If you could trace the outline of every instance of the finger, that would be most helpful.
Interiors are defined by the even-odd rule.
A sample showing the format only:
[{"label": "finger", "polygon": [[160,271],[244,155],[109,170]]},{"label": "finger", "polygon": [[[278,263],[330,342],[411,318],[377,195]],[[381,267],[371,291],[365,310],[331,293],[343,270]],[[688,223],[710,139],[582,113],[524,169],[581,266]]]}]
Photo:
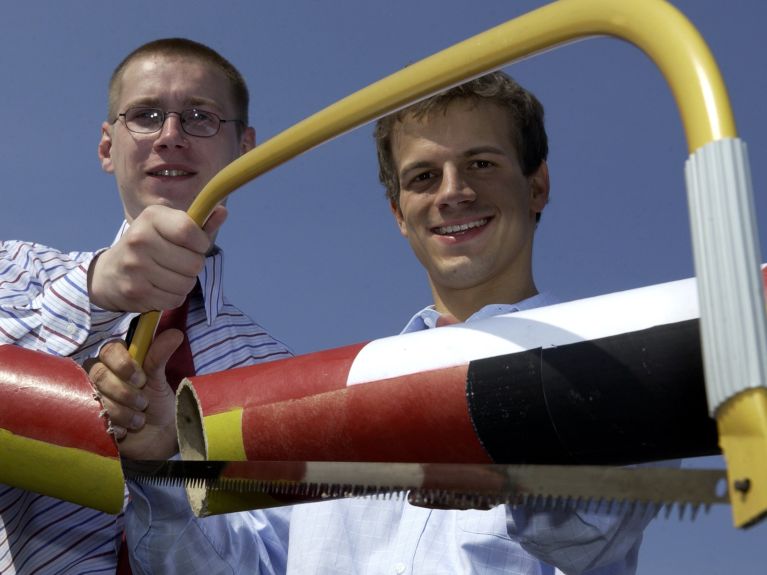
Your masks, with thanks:
[{"label": "finger", "polygon": [[[172,285],[171,281],[177,278],[177,282],[194,281],[204,265],[205,255],[209,242],[205,236],[205,251],[199,252],[183,247],[169,243],[167,248],[154,251],[152,255],[154,263],[157,269],[152,269],[153,272],[165,272],[165,277],[152,278],[155,285],[163,285],[158,280],[164,280],[168,285]],[[200,234],[204,235],[203,230],[197,230]]]},{"label": "finger", "polygon": [[170,387],[167,383],[165,372],[166,364],[183,340],[184,333],[177,329],[167,329],[156,336],[149,349],[145,358],[143,368],[147,378],[147,385],[156,390],[166,390],[171,393]]},{"label": "finger", "polygon": [[[147,270],[145,276],[150,285],[146,297],[153,299],[154,303],[172,304],[177,301],[174,305],[163,305],[155,309],[171,309],[180,305],[196,284],[198,274],[204,265],[204,256],[193,255],[201,261],[199,266],[195,265],[192,275],[187,275],[185,270],[183,274],[173,267],[177,264],[169,257],[164,255],[156,262],[151,271]],[[184,258],[184,254],[179,254],[177,261]],[[187,256],[191,252],[186,252]]]},{"label": "finger", "polygon": [[203,229],[210,240],[212,242],[223,224],[226,220],[228,216],[228,211],[226,207],[219,204],[213,210],[203,226]]},{"label": "finger", "polygon": [[[195,249],[165,239],[154,226],[154,222],[146,221],[140,225],[137,218],[128,231],[113,247],[100,254],[89,268],[88,286],[93,302],[105,309],[142,312],[154,309],[171,309],[181,304],[186,295],[194,286],[198,274],[204,265],[204,254],[210,243],[205,233],[183,212],[178,212],[182,222],[188,226],[188,234],[197,236]],[[178,210],[169,210],[172,214]]]},{"label": "finger", "polygon": [[142,214],[151,208],[150,215],[152,224],[157,233],[166,241],[183,248],[202,255],[207,251],[210,243],[209,239],[199,226],[186,212],[162,206],[157,205],[146,208]]},{"label": "finger", "polygon": [[109,419],[110,425],[114,428],[120,427],[126,429],[137,430],[142,428],[145,423],[145,414],[141,411],[135,410],[113,401],[107,397],[102,397],[102,405]]},{"label": "finger", "polygon": [[108,369],[102,362],[96,362],[90,368],[88,374],[94,387],[102,400],[107,399],[112,403],[134,411],[142,411],[146,408],[148,403],[141,390],[132,385],[125,382]]},{"label": "finger", "polygon": [[[92,370],[96,369],[92,381],[112,388],[114,383],[110,373],[119,381],[129,383],[139,390],[145,384],[145,377],[141,369],[129,353],[124,340],[114,340],[104,345],[99,352],[99,358],[105,370],[98,368],[98,364],[94,364]],[[97,389],[101,390],[97,385]]]}]

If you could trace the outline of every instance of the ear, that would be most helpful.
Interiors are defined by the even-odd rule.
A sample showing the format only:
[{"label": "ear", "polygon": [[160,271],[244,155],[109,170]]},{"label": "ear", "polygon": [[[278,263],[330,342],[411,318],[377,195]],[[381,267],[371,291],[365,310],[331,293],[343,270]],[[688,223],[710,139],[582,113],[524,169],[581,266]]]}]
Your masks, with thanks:
[{"label": "ear", "polygon": [[244,131],[241,138],[240,147],[240,156],[248,152],[254,148],[256,143],[256,133],[254,127],[247,127]]},{"label": "ear", "polygon": [[112,126],[107,122],[103,122],[101,128],[101,138],[98,147],[98,153],[102,169],[108,173],[114,173],[114,166],[112,160],[111,152],[112,140],[110,130]]},{"label": "ear", "polygon": [[530,189],[530,209],[532,213],[537,214],[542,212],[549,200],[549,191],[550,187],[548,167],[546,161],[542,161],[537,170],[528,178]]},{"label": "ear", "polygon": [[390,200],[390,209],[396,221],[399,228],[400,232],[404,237],[408,236],[407,230],[407,226],[405,225],[403,216],[398,204],[395,200]]}]

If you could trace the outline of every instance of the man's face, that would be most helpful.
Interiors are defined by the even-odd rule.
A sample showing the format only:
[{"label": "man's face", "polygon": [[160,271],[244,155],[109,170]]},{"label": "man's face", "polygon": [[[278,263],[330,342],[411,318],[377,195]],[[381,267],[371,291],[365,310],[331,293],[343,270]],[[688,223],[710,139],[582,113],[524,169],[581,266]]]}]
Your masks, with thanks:
[{"label": "man's face", "polygon": [[[182,131],[179,115],[168,115],[160,132],[146,134],[129,132],[121,118],[113,124],[103,123],[99,152],[103,170],[115,175],[127,219],[132,222],[146,206],[159,204],[186,211],[200,191],[215,174],[240,155],[253,147],[255,135],[251,127],[244,131],[241,137],[237,137],[237,124],[224,122],[215,136],[207,138],[191,136]],[[135,59],[125,68],[120,83],[117,109],[120,114],[132,107],[156,107],[168,112],[179,112],[192,107],[215,113],[222,119],[236,119],[230,85],[223,71],[199,60],[155,55]]]},{"label": "man's face", "polygon": [[548,199],[548,175],[545,163],[533,176],[524,176],[511,138],[508,115],[497,105],[483,102],[476,104],[458,101],[450,104],[445,113],[438,111],[418,120],[408,117],[394,128],[392,150],[401,188],[399,206],[391,205],[402,235],[407,238],[417,257],[427,270],[433,290],[490,289],[510,282],[515,285],[532,280],[531,262],[536,213],[542,211]]}]

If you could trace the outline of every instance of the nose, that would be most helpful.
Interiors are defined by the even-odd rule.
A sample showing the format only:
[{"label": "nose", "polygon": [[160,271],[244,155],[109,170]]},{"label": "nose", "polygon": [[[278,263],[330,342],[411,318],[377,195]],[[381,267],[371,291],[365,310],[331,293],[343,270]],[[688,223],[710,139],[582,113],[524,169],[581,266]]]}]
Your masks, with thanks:
[{"label": "nose", "polygon": [[437,202],[440,207],[454,207],[459,205],[473,202],[476,198],[476,194],[463,177],[458,169],[454,165],[443,166],[442,180],[437,195]]},{"label": "nose", "polygon": [[179,113],[175,112],[167,112],[165,118],[163,125],[154,143],[154,147],[167,148],[184,148],[188,146],[188,139],[186,134],[183,130]]}]

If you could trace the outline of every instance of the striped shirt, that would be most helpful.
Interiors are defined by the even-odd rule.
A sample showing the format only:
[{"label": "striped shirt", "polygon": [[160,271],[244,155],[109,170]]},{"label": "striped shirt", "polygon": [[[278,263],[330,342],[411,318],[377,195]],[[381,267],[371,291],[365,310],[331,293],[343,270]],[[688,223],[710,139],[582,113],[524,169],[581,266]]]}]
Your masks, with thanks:
[{"label": "striped shirt", "polygon": [[[34,242],[0,241],[0,344],[12,344],[61,356],[69,356],[79,363],[97,354],[101,346],[110,339],[124,338],[133,315],[99,309],[90,303],[87,291],[87,270],[95,253],[81,252],[62,253]],[[0,484],[0,575],[9,575],[17,573],[26,575],[56,573],[69,574],[114,573],[119,542],[123,527],[122,515],[114,516],[49,497]],[[199,277],[203,295],[191,299],[187,321],[187,331],[197,374],[204,374],[292,356],[291,351],[228,301],[223,292],[223,253],[219,250],[206,259],[205,266]],[[124,222],[115,241],[126,231],[128,225]]]}]

